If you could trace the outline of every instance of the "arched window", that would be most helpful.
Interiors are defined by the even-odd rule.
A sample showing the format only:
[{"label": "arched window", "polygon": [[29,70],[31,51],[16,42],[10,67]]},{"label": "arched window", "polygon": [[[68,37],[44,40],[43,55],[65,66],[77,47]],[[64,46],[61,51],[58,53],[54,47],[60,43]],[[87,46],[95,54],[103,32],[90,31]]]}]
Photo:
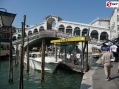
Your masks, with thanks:
[{"label": "arched window", "polygon": [[33,32],[33,33],[37,33],[38,31],[39,30],[35,28]]},{"label": "arched window", "polygon": [[98,39],[98,35],[99,35],[97,30],[93,30],[90,35],[92,39],[93,38]]},{"label": "arched window", "polygon": [[44,27],[42,25],[39,29],[39,33],[41,31],[44,31]]},{"label": "arched window", "polygon": [[67,26],[66,29],[66,33],[72,34],[72,27],[71,26]]},{"label": "arched window", "polygon": [[60,25],[59,28],[58,32],[59,31],[60,32],[64,32],[65,27],[63,26],[65,25]]},{"label": "arched window", "polygon": [[32,35],[32,31],[28,31],[28,36],[31,35]]},{"label": "arched window", "polygon": [[75,27],[73,34],[74,35],[80,36],[80,28],[79,27]]},{"label": "arched window", "polygon": [[88,29],[83,29],[82,34],[82,36],[85,36],[87,33]]},{"label": "arched window", "polygon": [[104,40],[108,39],[108,33],[106,32],[102,32],[100,36],[100,40]]}]

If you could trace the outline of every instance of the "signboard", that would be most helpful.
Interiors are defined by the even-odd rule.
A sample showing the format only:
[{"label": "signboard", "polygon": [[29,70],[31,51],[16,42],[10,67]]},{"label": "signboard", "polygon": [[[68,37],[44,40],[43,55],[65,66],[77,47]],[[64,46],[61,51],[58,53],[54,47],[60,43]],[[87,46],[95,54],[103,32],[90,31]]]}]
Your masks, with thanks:
[{"label": "signboard", "polygon": [[58,43],[67,42],[71,42],[82,41],[86,41],[86,37],[82,36],[78,37],[74,37],[68,38],[63,38],[56,40],[51,40],[50,44],[51,43]]},{"label": "signboard", "polygon": [[109,8],[119,8],[119,2],[117,1],[106,1],[106,7]]}]

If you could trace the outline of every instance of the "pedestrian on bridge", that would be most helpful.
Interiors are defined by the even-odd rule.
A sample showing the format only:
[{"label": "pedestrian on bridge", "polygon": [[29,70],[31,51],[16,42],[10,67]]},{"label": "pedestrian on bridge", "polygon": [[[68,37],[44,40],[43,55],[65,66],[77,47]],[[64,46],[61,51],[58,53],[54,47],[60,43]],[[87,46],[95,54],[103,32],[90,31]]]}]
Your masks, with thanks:
[{"label": "pedestrian on bridge", "polygon": [[110,53],[108,48],[106,48],[105,51],[102,56],[102,64],[104,67],[104,71],[106,76],[106,80],[108,80],[109,81],[111,77],[110,76],[111,69],[112,65],[111,63],[111,59],[113,56],[111,52]]}]

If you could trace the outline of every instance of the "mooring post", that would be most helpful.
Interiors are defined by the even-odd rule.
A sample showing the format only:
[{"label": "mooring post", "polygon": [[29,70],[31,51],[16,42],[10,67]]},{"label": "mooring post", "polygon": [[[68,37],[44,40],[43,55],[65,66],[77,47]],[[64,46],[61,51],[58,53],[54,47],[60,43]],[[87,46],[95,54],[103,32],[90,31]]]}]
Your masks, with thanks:
[{"label": "mooring post", "polygon": [[23,69],[24,65],[23,67],[24,60],[23,57],[24,59],[23,55],[24,57],[24,39],[25,31],[25,27],[26,15],[24,15],[24,22],[22,22],[22,33],[21,46],[21,56],[20,60],[21,58],[20,63],[20,76],[19,80],[20,78],[19,85],[19,89],[23,89]]},{"label": "mooring post", "polygon": [[55,44],[55,53],[56,63],[57,61],[57,44]]},{"label": "mooring post", "polygon": [[24,38],[23,35],[24,37],[23,29],[24,31],[23,26],[23,21],[22,23],[22,37],[21,41],[22,39],[21,50],[21,55],[20,60],[21,58],[20,63],[20,76],[19,89],[23,89],[23,43],[24,45],[23,38]]},{"label": "mooring post", "polygon": [[89,69],[88,57],[88,41],[86,41],[87,49],[87,53],[86,64],[86,71],[90,70]]},{"label": "mooring post", "polygon": [[64,51],[65,54],[65,64],[66,62],[66,45],[64,50],[65,52]]},{"label": "mooring post", "polygon": [[45,39],[42,39],[42,58],[41,71],[41,82],[44,82],[44,73],[45,61]]},{"label": "mooring post", "polygon": [[29,73],[29,36],[27,39],[28,42],[27,43],[27,73]]},{"label": "mooring post", "polygon": [[9,80],[8,78],[9,83],[13,83],[13,70],[12,57],[12,28],[10,26],[9,30],[10,28],[10,48],[9,61]]},{"label": "mooring post", "polygon": [[18,44],[16,44],[16,54],[15,65],[18,65],[18,55],[19,57],[18,52]]},{"label": "mooring post", "polygon": [[1,69],[1,35],[0,37],[0,71]]},{"label": "mooring post", "polygon": [[81,72],[83,72],[84,68],[84,54],[83,45],[83,41],[82,44],[82,64],[81,62],[82,66]]},{"label": "mooring post", "polygon": [[60,56],[61,52],[61,47],[59,47],[59,55],[58,53],[59,57],[60,58],[61,58],[61,54]]}]

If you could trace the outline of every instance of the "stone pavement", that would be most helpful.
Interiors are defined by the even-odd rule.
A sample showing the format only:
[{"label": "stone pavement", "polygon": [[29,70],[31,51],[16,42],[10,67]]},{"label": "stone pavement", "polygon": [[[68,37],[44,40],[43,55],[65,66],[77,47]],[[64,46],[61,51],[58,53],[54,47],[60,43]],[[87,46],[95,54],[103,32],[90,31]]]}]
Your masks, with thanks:
[{"label": "stone pavement", "polygon": [[119,80],[118,82],[119,73],[117,73],[117,66],[119,63],[119,62],[112,62],[113,66],[113,68],[111,70],[111,80],[110,81],[106,81],[105,78],[106,78],[104,72],[104,71],[102,67],[98,67],[94,74],[93,74],[92,78],[93,82],[93,87],[92,85],[93,89],[119,89]]},{"label": "stone pavement", "polygon": [[111,78],[113,78],[109,81],[106,81],[105,79],[106,77],[105,76],[103,67],[98,67],[98,64],[97,66],[91,67],[91,69],[87,72],[84,74],[80,89],[119,89],[119,80],[118,82],[119,73],[117,73],[117,66],[119,63],[119,62],[112,62],[113,66],[113,68],[111,70]]}]

